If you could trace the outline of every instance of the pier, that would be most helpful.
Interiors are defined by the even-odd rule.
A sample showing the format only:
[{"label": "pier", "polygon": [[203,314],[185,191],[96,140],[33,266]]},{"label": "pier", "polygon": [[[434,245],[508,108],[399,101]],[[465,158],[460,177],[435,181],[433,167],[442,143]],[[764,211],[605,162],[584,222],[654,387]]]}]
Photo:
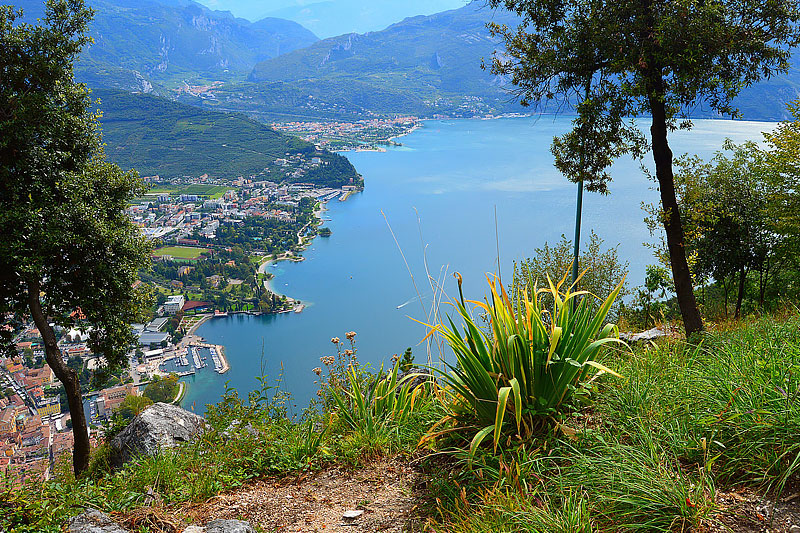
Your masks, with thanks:
[{"label": "pier", "polygon": [[[229,370],[230,366],[225,355],[223,346],[203,343],[195,343],[190,346],[195,347],[195,354],[197,354],[196,348],[200,347],[209,349],[215,372],[219,374],[223,374]],[[204,362],[203,366],[206,366]]]}]

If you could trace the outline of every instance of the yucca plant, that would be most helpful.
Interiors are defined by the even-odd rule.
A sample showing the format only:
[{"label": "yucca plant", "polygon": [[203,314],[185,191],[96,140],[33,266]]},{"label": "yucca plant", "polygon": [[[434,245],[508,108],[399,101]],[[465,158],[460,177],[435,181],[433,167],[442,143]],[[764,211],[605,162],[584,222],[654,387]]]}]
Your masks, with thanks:
[{"label": "yucca plant", "polygon": [[[594,303],[601,299],[583,291],[573,291],[571,287],[564,288],[566,276],[555,285],[548,276],[549,287],[536,290],[530,296],[525,289],[517,290],[511,299],[501,284],[488,276],[491,297],[484,302],[464,300],[461,290],[461,279],[458,273],[460,299],[454,303],[464,324],[463,337],[449,315],[449,327],[441,323],[432,329],[444,337],[455,353],[456,364],[446,363],[447,372],[443,372],[443,381],[454,393],[449,419],[455,420],[458,428],[478,429],[471,442],[470,456],[490,433],[496,448],[505,430],[514,427],[521,438],[528,438],[548,418],[552,419],[588,379],[590,370],[620,376],[595,360],[602,347],[610,343],[620,343],[617,326],[604,323],[608,313],[621,288],[622,283],[598,306]],[[488,329],[481,329],[467,308],[467,303],[484,312],[489,322]],[[543,304],[543,295],[548,299],[548,305]]]},{"label": "yucca plant", "polygon": [[[329,390],[337,409],[337,414],[347,426],[368,436],[376,435],[390,423],[400,424],[408,420],[414,411],[417,400],[422,390],[422,384],[412,388],[405,384],[416,376],[414,374],[398,379],[399,362],[396,362],[388,376],[380,379],[371,387],[363,382],[362,377],[354,365],[346,370],[347,382],[345,387],[334,387]],[[383,375],[383,365],[377,376]]]}]

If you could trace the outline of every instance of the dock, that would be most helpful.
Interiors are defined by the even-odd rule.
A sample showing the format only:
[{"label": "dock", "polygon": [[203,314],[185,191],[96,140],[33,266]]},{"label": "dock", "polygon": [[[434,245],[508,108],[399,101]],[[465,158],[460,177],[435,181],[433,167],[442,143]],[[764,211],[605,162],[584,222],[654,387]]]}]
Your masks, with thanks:
[{"label": "dock", "polygon": [[[203,343],[196,343],[192,345],[194,348],[201,347],[209,349],[215,372],[219,374],[223,374],[229,370],[230,366],[224,353],[224,347],[220,345],[207,344]],[[203,366],[206,366],[204,362]],[[196,349],[195,352],[197,354]]]}]

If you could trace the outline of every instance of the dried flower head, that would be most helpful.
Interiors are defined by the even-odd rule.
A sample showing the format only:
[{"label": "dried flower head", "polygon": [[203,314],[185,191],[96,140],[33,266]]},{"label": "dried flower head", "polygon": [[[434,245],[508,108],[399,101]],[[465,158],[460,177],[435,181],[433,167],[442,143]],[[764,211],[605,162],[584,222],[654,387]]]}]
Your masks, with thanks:
[{"label": "dried flower head", "polygon": [[332,343],[335,344],[339,344],[341,342],[339,338],[340,337],[333,337],[331,340]]},{"label": "dried flower head", "polygon": [[399,360],[399,356],[396,354],[394,354],[391,359],[392,362],[395,363]]},{"label": "dried flower head", "polygon": [[320,367],[316,367],[311,371],[313,372],[318,376],[320,376],[322,372],[322,370]]},{"label": "dried flower head", "polygon": [[350,356],[354,353],[352,349],[346,349],[345,348],[344,353],[346,356]]},{"label": "dried flower head", "polygon": [[346,333],[346,338],[351,341],[353,340],[356,335],[356,333],[355,331],[351,331]]}]

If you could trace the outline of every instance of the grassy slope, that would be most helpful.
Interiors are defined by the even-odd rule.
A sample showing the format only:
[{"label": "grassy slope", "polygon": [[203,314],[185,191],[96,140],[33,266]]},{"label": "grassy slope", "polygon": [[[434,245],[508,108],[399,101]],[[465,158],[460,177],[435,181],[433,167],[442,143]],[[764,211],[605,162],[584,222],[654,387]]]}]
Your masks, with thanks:
[{"label": "grassy slope", "polygon": [[[735,330],[710,334],[701,347],[688,347],[675,341],[638,349],[632,354],[619,354],[606,361],[626,377],[622,379],[603,377],[594,392],[591,405],[570,417],[567,423],[578,432],[572,438],[546,430],[535,441],[493,453],[490,446],[481,450],[470,469],[463,451],[446,460],[423,461],[428,500],[418,503],[428,514],[433,530],[453,532],[516,531],[576,532],[629,530],[644,531],[689,530],[718,520],[717,493],[734,486],[779,490],[784,480],[797,469],[800,410],[796,397],[800,388],[800,316],[784,319],[762,318]],[[320,435],[308,424],[293,425],[281,415],[288,400],[280,395],[250,410],[234,395],[230,395],[208,414],[215,429],[200,440],[180,450],[137,461],[115,475],[103,474],[103,454],[94,455],[95,479],[76,482],[67,478],[12,495],[12,511],[0,516],[0,527],[25,518],[31,523],[18,531],[56,531],[63,520],[88,504],[109,511],[134,509],[146,505],[148,491],[155,490],[168,509],[180,502],[203,501],[217,493],[266,475],[289,476],[296,472],[319,469],[330,463],[360,463],[375,455],[413,453],[420,437],[443,412],[435,400],[424,401],[411,421],[398,427],[390,424],[376,435],[366,435],[335,422]],[[226,436],[221,433],[233,417],[252,421],[259,435],[244,431]],[[436,443],[439,449],[464,444],[454,438]]]}]

